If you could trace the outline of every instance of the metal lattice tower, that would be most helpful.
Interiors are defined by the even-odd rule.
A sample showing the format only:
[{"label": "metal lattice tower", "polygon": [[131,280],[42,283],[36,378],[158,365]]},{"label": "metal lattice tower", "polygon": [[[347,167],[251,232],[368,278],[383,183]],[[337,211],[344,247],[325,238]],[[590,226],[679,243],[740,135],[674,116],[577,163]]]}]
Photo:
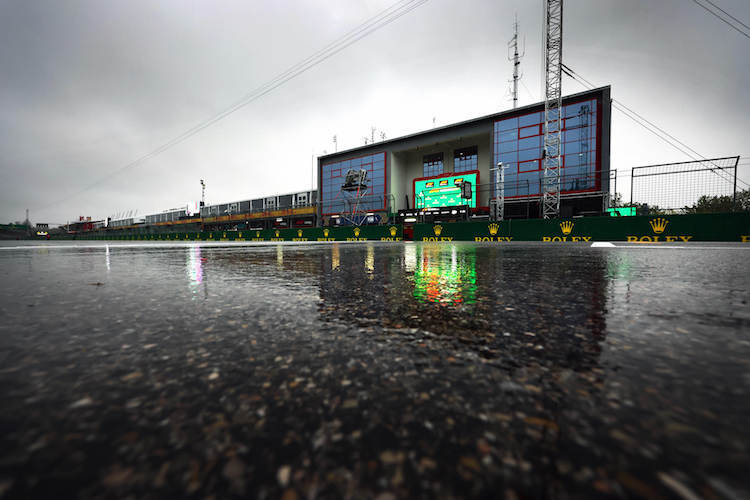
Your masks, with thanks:
[{"label": "metal lattice tower", "polygon": [[496,167],[489,169],[494,176],[495,182],[495,198],[489,201],[491,210],[490,216],[492,221],[500,221],[504,220],[505,188],[504,184],[505,182],[505,177],[504,173],[505,167],[502,162],[499,162]]},{"label": "metal lattice tower", "polygon": [[368,184],[367,174],[368,170],[349,169],[346,174],[345,183],[340,187],[340,192],[344,201],[344,210],[339,214],[343,219],[354,225],[359,226],[363,223],[364,219],[369,211],[365,204],[366,199],[370,193]]},{"label": "metal lattice tower", "polygon": [[544,144],[543,158],[544,162],[544,173],[542,181],[542,215],[545,219],[558,217],[560,210],[560,177],[561,155],[562,109],[562,38],[563,16],[563,0],[545,0],[545,23],[546,27],[545,48],[545,64],[546,84],[545,99]]}]

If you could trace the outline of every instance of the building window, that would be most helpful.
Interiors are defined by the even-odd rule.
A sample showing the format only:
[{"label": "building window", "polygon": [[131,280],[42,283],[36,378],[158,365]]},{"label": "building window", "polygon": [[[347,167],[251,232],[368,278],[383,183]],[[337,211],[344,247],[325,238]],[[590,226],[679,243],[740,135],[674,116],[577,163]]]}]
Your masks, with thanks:
[{"label": "building window", "polygon": [[[367,182],[368,188],[365,196],[359,201],[359,208],[366,210],[386,210],[386,155],[383,151],[369,155],[347,159],[332,163],[321,165],[321,202],[323,215],[337,214],[351,209],[346,197],[341,188],[348,170],[367,170]],[[309,203],[315,203],[314,191]]]},{"label": "building window", "polygon": [[477,146],[473,146],[471,147],[465,148],[454,151],[454,172],[461,172],[475,170],[478,168],[478,161]]},{"label": "building window", "polygon": [[435,153],[437,154],[425,155],[423,158],[423,177],[429,177],[439,175],[443,173],[443,153]]},{"label": "building window", "polygon": [[[544,167],[543,157],[544,145],[543,137],[544,119],[544,112],[535,112],[496,121],[494,125],[494,165],[501,161],[505,168],[505,198],[535,196],[541,194],[542,178]],[[562,113],[564,128],[561,135],[561,193],[584,190],[593,191],[600,189],[597,159],[599,155],[597,137],[598,126],[597,103],[596,98],[563,106]],[[490,182],[494,188],[494,172],[490,171]]]}]

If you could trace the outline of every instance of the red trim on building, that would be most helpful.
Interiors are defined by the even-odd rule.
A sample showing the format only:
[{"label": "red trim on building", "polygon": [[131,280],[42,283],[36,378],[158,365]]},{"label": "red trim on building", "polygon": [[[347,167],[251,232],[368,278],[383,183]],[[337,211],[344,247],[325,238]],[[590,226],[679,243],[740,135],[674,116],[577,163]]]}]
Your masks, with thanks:
[{"label": "red trim on building", "polygon": [[[563,190],[560,194],[574,194],[601,191],[602,180],[601,175],[602,152],[601,149],[603,122],[602,114],[603,108],[602,99],[598,96],[588,96],[562,103],[564,107],[594,100],[596,104],[596,138],[595,161],[595,170],[594,175],[595,181],[595,185],[592,189],[578,190]],[[499,119],[493,121],[492,144],[491,156],[495,159],[496,149],[500,144],[496,142],[495,129],[497,123],[511,119],[531,115],[541,111],[522,111],[515,114],[510,114]],[[540,192],[526,195],[505,196],[509,199],[519,199],[539,196]],[[522,127],[518,127],[518,140],[530,138],[528,137],[520,138],[520,130],[534,126],[534,124]],[[526,173],[534,171],[520,171],[520,164],[525,162],[517,162],[517,171],[520,173]],[[561,155],[562,160],[560,168],[565,168],[565,155]],[[563,118],[564,124],[563,131],[568,131],[566,121],[569,118]],[[541,160],[537,160],[540,166],[538,170],[542,172]],[[543,122],[538,126],[543,127]]]},{"label": "red trim on building", "polygon": [[[335,197],[331,200],[326,200],[323,198],[324,194],[323,185],[324,180],[323,175],[323,169],[327,166],[367,157],[372,157],[378,155],[383,155],[383,163],[384,181],[382,197],[382,207],[378,209],[373,209],[367,210],[373,212],[381,212],[387,210],[386,198],[388,191],[388,155],[386,151],[379,151],[377,152],[369,153],[320,164],[319,181],[319,195],[320,199],[318,200],[321,205],[321,216],[327,216],[339,214],[337,212],[322,212],[322,208],[327,201],[333,201],[339,198]],[[335,169],[331,171],[331,178],[340,178],[344,176],[340,168],[338,177],[333,175]],[[374,161],[363,165],[372,167],[368,171],[374,173]]]}]

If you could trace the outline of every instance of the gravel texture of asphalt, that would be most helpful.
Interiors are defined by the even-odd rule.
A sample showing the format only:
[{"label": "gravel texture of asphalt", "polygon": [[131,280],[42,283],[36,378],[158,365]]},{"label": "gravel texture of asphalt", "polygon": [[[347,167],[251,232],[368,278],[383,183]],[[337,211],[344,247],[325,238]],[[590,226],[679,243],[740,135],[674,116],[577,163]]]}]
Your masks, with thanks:
[{"label": "gravel texture of asphalt", "polygon": [[549,497],[746,498],[750,495],[750,248],[737,245],[627,246],[595,248],[582,244],[370,243],[208,244],[51,243],[30,245],[7,242],[0,248],[0,498],[378,498],[498,497],[507,499]]}]

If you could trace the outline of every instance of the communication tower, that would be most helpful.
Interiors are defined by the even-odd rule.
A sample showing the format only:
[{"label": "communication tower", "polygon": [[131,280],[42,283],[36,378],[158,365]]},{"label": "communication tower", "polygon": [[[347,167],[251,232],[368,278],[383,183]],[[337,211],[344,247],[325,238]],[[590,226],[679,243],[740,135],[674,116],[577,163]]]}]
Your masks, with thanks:
[{"label": "communication tower", "polygon": [[560,184],[562,113],[562,54],[563,0],[544,0],[545,4],[545,86],[544,147],[543,153],[544,171],[542,182],[542,216],[546,219],[559,217],[560,208]]},{"label": "communication tower", "polygon": [[509,50],[513,48],[513,55],[508,57],[509,60],[513,62],[512,94],[513,108],[517,108],[518,96],[518,81],[523,75],[519,73],[520,60],[526,53],[519,54],[518,47],[518,26],[517,15],[514,24],[514,34],[512,38],[508,43]]}]

